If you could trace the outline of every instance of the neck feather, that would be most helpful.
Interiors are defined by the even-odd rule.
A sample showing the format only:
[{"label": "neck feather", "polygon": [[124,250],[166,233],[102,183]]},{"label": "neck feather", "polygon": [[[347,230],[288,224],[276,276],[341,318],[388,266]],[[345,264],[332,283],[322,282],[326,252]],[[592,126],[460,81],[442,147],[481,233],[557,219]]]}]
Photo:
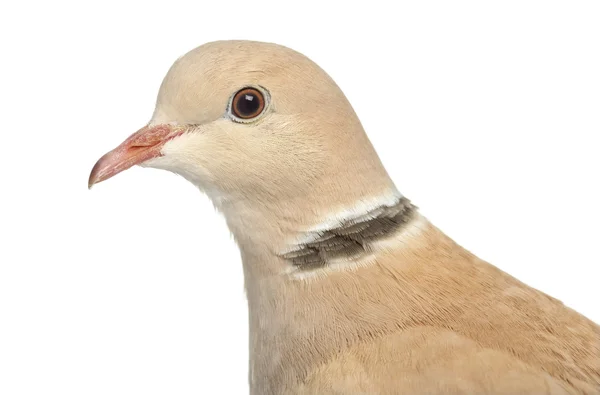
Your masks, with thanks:
[{"label": "neck feather", "polygon": [[[367,264],[388,239],[391,243],[408,229],[408,225],[418,219],[417,208],[394,188],[385,193],[375,195],[371,197],[362,197],[346,204],[331,204],[328,209],[322,205],[320,210],[299,209],[299,205],[290,204],[258,209],[253,205],[230,207],[223,210],[229,226],[240,248],[244,262],[246,273],[255,278],[270,275],[286,274],[302,278],[317,274],[360,266]],[[318,211],[322,215],[314,216]]]},{"label": "neck feather", "polygon": [[339,217],[334,221],[327,221],[325,226],[318,226],[313,230],[304,234],[291,250],[282,254],[281,257],[288,261],[296,271],[308,271],[325,267],[339,261],[355,261],[363,258],[373,252],[373,246],[377,243],[385,240],[398,233],[404,227],[414,219],[417,209],[407,198],[399,196],[390,202],[366,209],[347,211],[345,215]]}]

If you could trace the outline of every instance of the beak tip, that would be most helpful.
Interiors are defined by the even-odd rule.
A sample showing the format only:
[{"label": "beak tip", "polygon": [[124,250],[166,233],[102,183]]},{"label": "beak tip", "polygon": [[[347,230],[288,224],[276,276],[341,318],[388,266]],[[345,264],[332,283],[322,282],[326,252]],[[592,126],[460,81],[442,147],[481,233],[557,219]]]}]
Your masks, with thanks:
[{"label": "beak tip", "polygon": [[91,189],[99,180],[100,160],[94,165],[94,166],[89,176],[88,181],[88,190],[92,190]]},{"label": "beak tip", "polygon": [[135,165],[141,164],[147,160],[161,155],[160,151],[163,144],[170,139],[185,132],[185,129],[174,129],[169,125],[157,125],[152,127],[146,126],[142,128],[132,135],[116,148],[102,156],[96,163],[92,169],[88,181],[88,189],[90,189],[96,184],[102,182],[127,169]]}]

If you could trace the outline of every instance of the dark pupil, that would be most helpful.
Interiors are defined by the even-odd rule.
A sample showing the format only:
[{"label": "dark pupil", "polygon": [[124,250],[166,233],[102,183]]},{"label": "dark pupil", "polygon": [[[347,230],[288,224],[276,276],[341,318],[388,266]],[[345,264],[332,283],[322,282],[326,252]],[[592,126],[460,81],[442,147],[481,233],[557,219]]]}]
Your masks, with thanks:
[{"label": "dark pupil", "polygon": [[258,110],[260,106],[260,101],[258,97],[254,94],[250,93],[246,93],[237,101],[236,106],[237,112],[242,116],[251,116],[255,114]]}]

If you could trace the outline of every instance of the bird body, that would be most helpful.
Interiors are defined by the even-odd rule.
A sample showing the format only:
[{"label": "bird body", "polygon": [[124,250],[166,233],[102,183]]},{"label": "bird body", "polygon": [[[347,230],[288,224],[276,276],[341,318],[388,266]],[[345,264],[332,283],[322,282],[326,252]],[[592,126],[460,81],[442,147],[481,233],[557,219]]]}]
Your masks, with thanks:
[{"label": "bird body", "polygon": [[241,251],[250,315],[250,389],[252,395],[299,394],[600,394],[600,328],[594,323],[545,294],[526,285],[465,250],[428,221],[411,202],[398,191],[383,166],[345,95],[325,72],[303,55],[279,45],[246,41],[227,41],[205,44],[177,60],[164,79],[151,122],[97,162],[90,177],[90,187],[136,164],[172,171],[185,177],[207,194],[224,217]]},{"label": "bird body", "polygon": [[[596,394],[600,384],[600,329],[593,323],[555,299],[529,287],[463,249],[423,218],[419,218],[394,239],[386,241],[388,248],[380,252],[366,266],[322,277],[318,280],[289,283],[276,281],[259,284],[260,290],[249,289],[252,342],[253,360],[253,378],[257,385],[255,393],[360,394]],[[260,311],[251,306],[269,306]],[[303,383],[298,391],[292,383]]]}]

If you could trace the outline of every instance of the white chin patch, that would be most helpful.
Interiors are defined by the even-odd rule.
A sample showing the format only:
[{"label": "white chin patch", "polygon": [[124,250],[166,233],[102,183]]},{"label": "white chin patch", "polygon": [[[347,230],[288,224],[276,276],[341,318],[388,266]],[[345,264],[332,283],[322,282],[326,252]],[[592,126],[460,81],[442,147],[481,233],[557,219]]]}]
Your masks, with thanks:
[{"label": "white chin patch", "polygon": [[189,151],[193,144],[188,144],[191,136],[184,135],[167,142],[161,151],[161,156],[146,161],[139,166],[166,170],[179,175],[183,177],[209,196],[217,206],[225,199],[222,193],[217,190],[211,181],[214,179],[210,172],[198,163],[199,161],[195,160],[194,155]]},{"label": "white chin patch", "polygon": [[161,156],[159,157],[153,158],[141,164],[142,167],[147,167],[165,170],[169,171],[182,176],[189,181],[202,189],[206,182],[208,174],[200,174],[204,173],[197,167],[179,160],[171,156]]},{"label": "white chin patch", "polygon": [[194,146],[192,138],[193,134],[189,133],[175,138],[165,143],[161,150],[161,156],[149,160],[141,164],[142,167],[148,167],[166,170],[181,175],[189,181],[198,186],[204,185],[209,175],[198,165],[194,159],[193,151],[192,147]]}]

